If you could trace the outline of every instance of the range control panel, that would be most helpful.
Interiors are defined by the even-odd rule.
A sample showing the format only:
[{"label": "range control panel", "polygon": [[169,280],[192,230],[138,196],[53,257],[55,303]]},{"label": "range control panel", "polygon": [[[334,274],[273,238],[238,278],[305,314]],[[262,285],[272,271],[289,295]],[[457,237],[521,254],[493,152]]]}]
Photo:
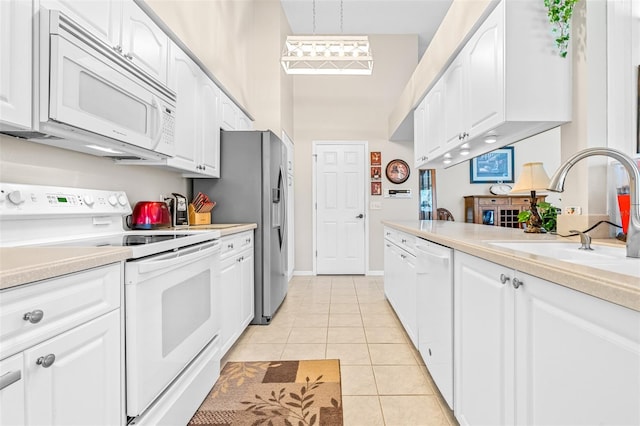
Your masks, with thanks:
[{"label": "range control panel", "polygon": [[108,215],[118,214],[123,215],[131,213],[131,207],[124,191],[109,191],[90,189],[4,183],[0,183],[0,216],[24,216],[89,215],[94,216],[103,214]]}]

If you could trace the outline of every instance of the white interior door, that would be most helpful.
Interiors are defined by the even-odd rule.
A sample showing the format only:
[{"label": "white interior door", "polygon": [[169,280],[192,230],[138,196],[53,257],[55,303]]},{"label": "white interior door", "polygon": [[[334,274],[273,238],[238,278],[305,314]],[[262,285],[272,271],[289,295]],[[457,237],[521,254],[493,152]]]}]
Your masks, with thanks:
[{"label": "white interior door", "polygon": [[319,274],[365,274],[365,196],[365,145],[357,143],[350,144],[318,144],[315,149],[316,159],[316,271]]}]

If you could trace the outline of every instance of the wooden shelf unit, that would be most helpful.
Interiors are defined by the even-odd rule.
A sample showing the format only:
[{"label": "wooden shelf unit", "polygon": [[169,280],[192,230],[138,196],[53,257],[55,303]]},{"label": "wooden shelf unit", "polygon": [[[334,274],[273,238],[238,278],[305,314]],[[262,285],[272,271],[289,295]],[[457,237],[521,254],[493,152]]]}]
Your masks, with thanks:
[{"label": "wooden shelf unit", "polygon": [[[531,197],[527,196],[485,195],[472,195],[464,197],[465,201],[465,222],[514,228],[522,228],[517,217],[521,211],[529,209],[530,205]],[[545,200],[546,195],[536,196],[537,203]]]}]

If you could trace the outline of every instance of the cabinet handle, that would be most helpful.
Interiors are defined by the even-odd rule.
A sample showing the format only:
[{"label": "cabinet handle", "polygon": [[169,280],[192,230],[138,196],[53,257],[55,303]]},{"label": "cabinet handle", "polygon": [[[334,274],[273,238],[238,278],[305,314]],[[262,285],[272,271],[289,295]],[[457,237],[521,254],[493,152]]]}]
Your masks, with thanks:
[{"label": "cabinet handle", "polygon": [[399,256],[403,259],[407,258],[406,257],[406,255],[402,254]]},{"label": "cabinet handle", "polygon": [[45,368],[48,368],[55,363],[55,355],[53,354],[49,354],[43,357],[39,357],[36,362],[37,365],[41,365]]},{"label": "cabinet handle", "polygon": [[44,314],[42,310],[35,310],[31,312],[29,312],[24,314],[23,319],[23,320],[28,321],[33,324],[35,324],[41,321],[43,317]]},{"label": "cabinet handle", "polygon": [[517,289],[524,284],[523,281],[520,280],[516,278],[515,277],[512,281],[512,284],[515,289]]},{"label": "cabinet handle", "polygon": [[21,378],[21,371],[19,370],[17,371],[11,371],[7,373],[0,376],[0,390],[1,390],[20,380]]},{"label": "cabinet handle", "polygon": [[247,244],[250,244],[251,243],[251,239],[249,238],[248,238],[245,240]]},{"label": "cabinet handle", "polygon": [[117,52],[122,53],[122,47],[119,45],[115,45],[117,46],[113,46],[113,50],[115,50]]},{"label": "cabinet handle", "polygon": [[403,239],[401,240],[403,244],[407,243],[407,240],[405,239]]},{"label": "cabinet handle", "polygon": [[391,247],[390,244],[386,244],[386,247],[390,248]]},{"label": "cabinet handle", "polygon": [[130,54],[132,53],[128,53],[124,55],[125,57],[126,58],[132,61],[135,58]]},{"label": "cabinet handle", "polygon": [[507,282],[511,280],[512,279],[504,274],[501,274],[500,276],[500,280],[502,284],[506,284]]},{"label": "cabinet handle", "polygon": [[233,249],[234,247],[233,243],[229,244],[228,244],[227,248],[229,249]]}]

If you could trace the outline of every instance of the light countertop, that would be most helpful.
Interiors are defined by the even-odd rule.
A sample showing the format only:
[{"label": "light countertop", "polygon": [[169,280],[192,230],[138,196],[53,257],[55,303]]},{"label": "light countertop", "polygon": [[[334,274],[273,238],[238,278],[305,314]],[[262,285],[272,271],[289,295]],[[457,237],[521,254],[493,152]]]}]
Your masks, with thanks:
[{"label": "light countertop", "polygon": [[[131,249],[124,247],[50,247],[14,247],[0,248],[0,290],[76,272],[116,262],[123,261],[131,257]],[[255,222],[245,224],[217,224],[192,226],[187,229],[218,230],[222,236],[229,235],[257,228]]]},{"label": "light countertop", "polygon": [[47,279],[125,260],[131,256],[131,249],[124,247],[12,247],[10,248],[0,248],[0,290],[28,283]]},{"label": "light countertop", "polygon": [[[570,263],[552,258],[500,247],[488,243],[492,241],[566,241],[570,239],[548,234],[528,234],[519,229],[513,229],[491,226],[449,221],[382,221],[384,225],[505,266],[594,296],[640,312],[640,275],[635,276],[612,272],[574,263]],[[625,246],[623,242],[613,240],[593,240],[593,247],[602,244]],[[571,238],[579,242],[576,236]]]}]

